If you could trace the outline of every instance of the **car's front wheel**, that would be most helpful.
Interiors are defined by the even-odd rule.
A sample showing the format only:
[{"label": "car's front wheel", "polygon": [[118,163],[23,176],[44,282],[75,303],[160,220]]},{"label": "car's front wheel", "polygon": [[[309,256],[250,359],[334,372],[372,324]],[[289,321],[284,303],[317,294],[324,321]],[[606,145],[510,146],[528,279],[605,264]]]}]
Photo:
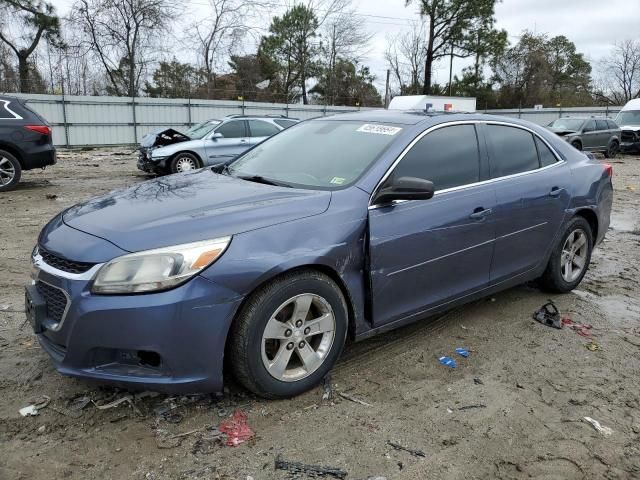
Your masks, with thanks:
[{"label": "car's front wheel", "polygon": [[327,276],[313,269],[285,274],[252,294],[237,317],[231,330],[229,354],[230,364],[238,380],[247,388],[257,394],[267,398],[283,398],[298,395],[319,383],[337,361],[346,340],[348,317],[347,307],[340,288]]},{"label": "car's front wheel", "polygon": [[618,142],[614,140],[615,141],[612,141],[607,150],[604,154],[606,158],[615,158],[617,154],[619,151],[620,146]]},{"label": "car's front wheel", "polygon": [[200,160],[196,155],[186,152],[180,153],[175,156],[172,161],[170,167],[172,173],[179,173],[193,170],[201,168]]},{"label": "car's front wheel", "polygon": [[11,190],[17,185],[21,177],[22,168],[18,160],[11,154],[3,150],[0,150],[0,192]]},{"label": "car's front wheel", "polygon": [[571,145],[575,148],[580,151],[582,151],[582,145],[580,141],[575,140],[571,142]]},{"label": "car's front wheel", "polygon": [[577,216],[572,219],[567,226],[564,233],[552,254],[546,269],[540,280],[541,286],[554,292],[565,293],[570,291],[577,287],[582,280],[588,269],[590,262],[593,245],[593,235],[590,224],[583,217]]}]

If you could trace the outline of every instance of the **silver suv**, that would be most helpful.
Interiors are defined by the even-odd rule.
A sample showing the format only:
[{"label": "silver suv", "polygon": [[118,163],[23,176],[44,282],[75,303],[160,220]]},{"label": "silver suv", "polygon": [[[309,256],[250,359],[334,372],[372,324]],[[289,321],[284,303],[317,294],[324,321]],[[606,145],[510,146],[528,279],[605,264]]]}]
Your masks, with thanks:
[{"label": "silver suv", "polygon": [[619,126],[612,120],[602,117],[564,117],[551,122],[547,127],[552,131],[563,138],[578,150],[590,152],[603,152],[606,158],[614,158],[620,149],[621,139],[621,131]]},{"label": "silver suv", "polygon": [[281,116],[265,116],[231,115],[220,120],[212,119],[192,127],[184,133],[171,129],[156,131],[144,136],[139,149],[138,168],[145,172],[161,174],[182,172],[208,166],[229,164],[240,154],[269,137],[295,124],[299,120]]}]

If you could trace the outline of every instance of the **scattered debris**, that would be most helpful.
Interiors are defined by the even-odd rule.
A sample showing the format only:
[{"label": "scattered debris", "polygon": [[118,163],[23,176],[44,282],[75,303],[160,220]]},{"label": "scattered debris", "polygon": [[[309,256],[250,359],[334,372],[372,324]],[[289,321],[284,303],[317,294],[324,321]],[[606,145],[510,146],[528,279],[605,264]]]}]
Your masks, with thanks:
[{"label": "scattered debris", "polygon": [[231,418],[224,421],[218,426],[219,431],[227,435],[226,446],[236,446],[250,439],[255,435],[247,423],[247,415],[240,410],[236,410]]},{"label": "scattered debris", "polygon": [[484,382],[479,378],[475,378],[474,379],[473,378],[474,384],[479,385],[484,385]]},{"label": "scattered debris", "polygon": [[597,431],[605,436],[609,436],[614,432],[611,428],[603,426],[596,420],[590,417],[583,417],[585,421],[586,421],[592,425]]},{"label": "scattered debris", "polygon": [[133,396],[130,394],[126,394],[118,399],[117,399],[106,404],[100,405],[96,404],[96,402],[92,400],[93,405],[100,410],[104,410],[114,408],[124,403],[128,403],[137,414],[142,416],[142,414],[135,404],[133,400]]},{"label": "scattered debris", "polygon": [[324,377],[323,382],[323,391],[322,400],[325,401],[329,401],[333,399],[333,391],[331,383],[331,377],[332,376],[328,375]]},{"label": "scattered debris", "polygon": [[458,408],[458,410],[465,410],[482,408],[486,408],[487,406],[483,404],[475,404],[473,405],[463,406]]},{"label": "scattered debris", "polygon": [[562,317],[562,324],[567,326],[573,330],[579,335],[585,337],[590,338],[591,336],[590,330],[592,329],[592,325],[574,321],[567,317]]},{"label": "scattered debris", "polygon": [[451,408],[447,408],[447,412],[451,414],[452,412],[453,414],[453,410]]},{"label": "scattered debris", "polygon": [[0,311],[4,311],[9,309],[10,307],[10,305],[6,304],[1,304],[0,307]]},{"label": "scattered debris", "polygon": [[592,340],[589,343],[585,344],[585,348],[589,349],[588,350],[593,352],[602,350],[601,349],[601,348],[597,343]]},{"label": "scattered debris", "polygon": [[347,394],[343,392],[339,392],[338,394],[342,397],[348,400],[361,405],[369,407],[371,406],[371,404]]},{"label": "scattered debris", "polygon": [[455,353],[465,358],[468,358],[470,355],[470,351],[466,349],[459,347],[455,349]]},{"label": "scattered debris", "polygon": [[563,329],[563,323],[561,319],[559,311],[552,300],[547,300],[549,301],[545,304],[533,314],[533,319],[547,326],[559,329]]},{"label": "scattered debris", "polygon": [[387,444],[396,450],[403,451],[407,452],[414,456],[419,457],[426,457],[425,451],[410,448],[406,447],[394,442],[388,441],[387,440]]},{"label": "scattered debris", "polygon": [[91,401],[90,397],[85,395],[79,395],[68,400],[67,404],[67,408],[74,411],[80,411],[84,409]]},{"label": "scattered debris", "polygon": [[518,383],[516,383],[516,387],[520,389],[524,389],[525,388],[522,384]]},{"label": "scattered debris", "polygon": [[58,196],[55,194],[46,194],[46,198],[50,200],[55,200]]},{"label": "scattered debris", "polygon": [[23,417],[30,416],[35,416],[39,414],[39,411],[45,408],[49,405],[50,401],[50,397],[44,395],[37,400],[39,401],[34,402],[30,405],[27,406],[20,409],[19,412]]},{"label": "scattered debris", "polygon": [[309,465],[298,462],[291,462],[282,459],[280,455],[277,455],[275,459],[275,470],[283,470],[295,475],[302,474],[312,477],[331,477],[343,480],[347,477],[348,473],[344,470],[334,467],[314,465]]},{"label": "scattered debris", "polygon": [[37,431],[39,434],[43,434],[46,433],[47,428],[46,425],[41,425],[37,430]]},{"label": "scattered debris", "polygon": [[161,418],[168,423],[177,424],[181,423],[183,419],[183,415],[181,413],[172,411],[168,411],[160,415]]},{"label": "scattered debris", "polygon": [[450,368],[456,368],[457,364],[455,360],[451,358],[446,356],[443,356],[438,359],[441,364]]}]

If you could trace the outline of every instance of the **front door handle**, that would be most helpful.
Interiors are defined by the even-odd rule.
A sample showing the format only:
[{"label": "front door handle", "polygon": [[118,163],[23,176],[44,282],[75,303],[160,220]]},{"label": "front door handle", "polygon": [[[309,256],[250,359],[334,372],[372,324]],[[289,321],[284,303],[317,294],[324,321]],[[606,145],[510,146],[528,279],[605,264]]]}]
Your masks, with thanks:
[{"label": "front door handle", "polygon": [[555,197],[559,196],[564,189],[559,187],[553,187],[549,193],[550,196]]},{"label": "front door handle", "polygon": [[481,220],[488,216],[492,214],[492,209],[486,209],[482,207],[477,207],[474,211],[469,217],[471,219],[477,220]]}]

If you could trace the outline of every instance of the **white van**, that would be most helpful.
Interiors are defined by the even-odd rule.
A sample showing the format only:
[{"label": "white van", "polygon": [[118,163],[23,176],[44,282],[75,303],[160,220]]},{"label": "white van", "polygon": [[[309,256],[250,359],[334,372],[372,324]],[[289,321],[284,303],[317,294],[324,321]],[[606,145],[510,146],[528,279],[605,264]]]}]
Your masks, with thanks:
[{"label": "white van", "polygon": [[621,135],[621,152],[636,152],[640,153],[640,98],[629,101],[616,116],[615,120],[622,130]]}]

